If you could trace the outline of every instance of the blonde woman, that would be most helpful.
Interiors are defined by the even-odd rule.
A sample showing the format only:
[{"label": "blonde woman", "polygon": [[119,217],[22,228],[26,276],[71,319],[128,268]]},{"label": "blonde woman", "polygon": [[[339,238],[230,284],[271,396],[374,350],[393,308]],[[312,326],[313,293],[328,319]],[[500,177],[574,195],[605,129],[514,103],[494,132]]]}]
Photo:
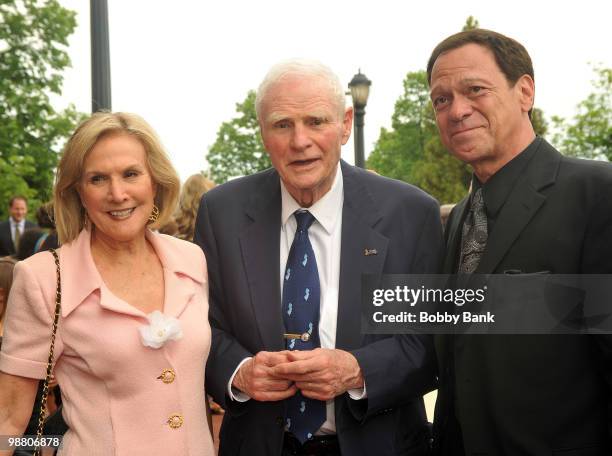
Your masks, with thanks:
[{"label": "blonde woman", "polygon": [[[214,451],[206,420],[204,368],[210,345],[210,329],[207,318],[208,308],[207,269],[202,251],[192,244],[153,231],[170,216],[178,198],[179,180],[155,133],[143,119],[133,114],[117,113],[97,113],[80,125],[68,142],[59,165],[54,193],[55,220],[61,247],[59,251],[62,279],[62,310],[55,346],[55,377],[62,390],[64,419],[70,427],[65,436],[61,455],[137,455],[170,454],[212,456]],[[55,297],[56,274],[53,256],[48,252],[41,252],[18,264],[7,310],[4,339],[0,359],[0,435],[22,434],[32,409],[37,384],[45,375]]]}]

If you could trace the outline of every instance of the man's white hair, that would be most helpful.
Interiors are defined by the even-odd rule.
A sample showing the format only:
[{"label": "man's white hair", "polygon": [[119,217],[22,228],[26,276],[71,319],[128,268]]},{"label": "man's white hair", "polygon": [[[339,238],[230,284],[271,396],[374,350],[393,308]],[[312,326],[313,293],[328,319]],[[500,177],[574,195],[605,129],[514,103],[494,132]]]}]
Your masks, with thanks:
[{"label": "man's white hair", "polygon": [[288,76],[308,77],[309,76],[318,78],[329,85],[329,88],[332,99],[337,105],[340,118],[344,115],[345,107],[345,92],[338,76],[327,66],[318,61],[302,59],[292,59],[279,62],[270,69],[259,86],[256,96],[255,105],[257,116],[260,122],[262,121],[261,112],[263,102],[271,86]]}]

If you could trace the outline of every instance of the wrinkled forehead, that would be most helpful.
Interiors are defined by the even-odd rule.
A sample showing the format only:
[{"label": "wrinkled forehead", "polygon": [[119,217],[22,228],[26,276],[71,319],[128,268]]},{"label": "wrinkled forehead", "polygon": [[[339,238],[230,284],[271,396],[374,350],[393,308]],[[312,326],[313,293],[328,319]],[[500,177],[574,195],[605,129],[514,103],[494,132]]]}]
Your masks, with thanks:
[{"label": "wrinkled forehead", "polygon": [[315,75],[307,75],[287,74],[280,77],[268,87],[262,99],[262,113],[265,120],[272,113],[285,110],[299,111],[330,115],[341,115],[344,107],[340,106],[334,91],[333,85],[323,77]]}]

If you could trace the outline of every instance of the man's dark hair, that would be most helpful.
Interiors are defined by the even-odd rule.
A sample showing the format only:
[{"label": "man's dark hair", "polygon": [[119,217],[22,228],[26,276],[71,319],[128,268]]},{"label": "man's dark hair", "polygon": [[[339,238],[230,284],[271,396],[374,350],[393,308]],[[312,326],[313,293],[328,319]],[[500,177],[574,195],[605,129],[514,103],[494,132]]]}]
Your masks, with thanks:
[{"label": "man's dark hair", "polygon": [[36,212],[36,217],[39,228],[55,229],[55,224],[53,218],[53,202],[48,202],[41,205]]},{"label": "man's dark hair", "polygon": [[455,34],[447,38],[437,45],[430,57],[427,66],[428,83],[431,85],[431,73],[436,60],[441,54],[461,47],[471,43],[477,44],[487,48],[493,53],[496,63],[512,87],[520,77],[526,74],[535,80],[532,62],[530,57],[524,46],[515,40],[499,33],[490,30],[482,29],[473,29]]},{"label": "man's dark hair", "polygon": [[27,205],[27,198],[21,195],[13,195],[9,201],[9,207],[12,207],[15,200],[21,200],[24,201]]}]

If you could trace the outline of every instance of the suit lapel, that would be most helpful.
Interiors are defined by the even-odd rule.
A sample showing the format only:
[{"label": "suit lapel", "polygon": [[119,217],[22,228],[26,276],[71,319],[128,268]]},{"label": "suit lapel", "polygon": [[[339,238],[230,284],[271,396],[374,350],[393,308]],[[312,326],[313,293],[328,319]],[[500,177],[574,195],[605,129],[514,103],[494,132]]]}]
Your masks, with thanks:
[{"label": "suit lapel", "polygon": [[[342,217],[341,253],[336,340],[336,348],[347,350],[358,348],[361,344],[361,274],[382,274],[387,252],[388,238],[375,231],[372,227],[382,218],[376,206],[374,199],[365,185],[359,180],[358,171],[341,161],[341,169],[343,174],[344,198]],[[367,248],[370,254],[364,253]]]},{"label": "suit lapel", "polygon": [[561,155],[542,139],[540,144],[534,156],[526,166],[526,170],[515,186],[501,210],[495,225],[497,227],[489,236],[486,247],[476,272],[485,274],[493,273],[498,265],[521,233],[546,200],[546,196],[542,194],[539,190],[554,184],[558,171],[561,159]]},{"label": "suit lapel", "polygon": [[240,236],[240,243],[251,299],[252,311],[257,324],[264,349],[272,351],[283,350],[284,346],[282,337],[283,327],[281,316],[280,277],[280,237],[281,203],[279,178],[275,172],[270,172],[262,186],[261,191],[254,194],[249,205],[245,210],[248,217],[252,219],[252,223],[248,225]]},{"label": "suit lapel", "polygon": [[492,232],[488,238],[487,245],[480,262],[475,272],[484,274],[493,273],[496,268],[517,238],[544,202],[546,198],[532,188],[527,188],[518,186],[512,193],[511,197],[504,206],[496,222],[497,229]]}]

